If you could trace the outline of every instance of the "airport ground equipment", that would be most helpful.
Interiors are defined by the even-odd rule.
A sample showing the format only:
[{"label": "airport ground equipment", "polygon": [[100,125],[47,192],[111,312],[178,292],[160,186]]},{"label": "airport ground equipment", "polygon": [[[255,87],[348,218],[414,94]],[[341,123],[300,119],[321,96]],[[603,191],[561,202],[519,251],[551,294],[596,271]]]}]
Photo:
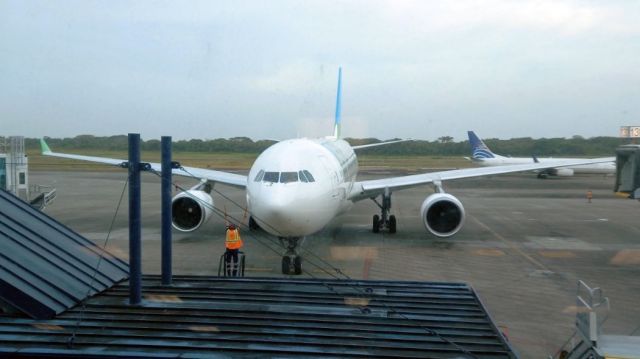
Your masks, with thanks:
[{"label": "airport ground equipment", "polygon": [[640,145],[624,145],[616,148],[616,180],[614,190],[614,192],[620,192],[629,193],[630,198],[640,198]]},{"label": "airport ground equipment", "polygon": [[576,301],[576,329],[574,334],[551,359],[580,359],[584,358],[597,359],[617,358],[634,359],[640,359],[640,336],[604,335],[602,325],[606,320],[610,307],[609,299],[603,295],[603,291],[599,288],[591,288],[582,281],[578,281]]},{"label": "airport ground equipment", "polygon": [[[149,358],[158,357],[259,358],[268,357],[291,358],[329,357],[338,358],[518,358],[495,325],[472,287],[463,283],[439,282],[372,281],[320,279],[224,278],[209,276],[174,276],[172,286],[163,286],[159,275],[143,275],[144,299],[137,307],[127,304],[128,287],[126,281],[88,300],[84,312],[81,307],[74,307],[50,320],[40,321],[22,317],[0,315],[0,356],[56,358]],[[77,328],[72,348],[67,345],[67,337]]]},{"label": "airport ground equipment", "polygon": [[3,139],[1,144],[4,149],[0,155],[0,188],[12,193],[25,201],[29,201],[28,160],[25,151],[23,136],[11,136]]},{"label": "airport ground equipment", "polygon": [[231,277],[244,277],[245,269],[245,256],[244,252],[240,251],[238,253],[238,261],[234,262],[231,257],[226,255],[226,253],[222,254],[219,261],[218,272],[218,276]]},{"label": "airport ground equipment", "polygon": [[77,305],[87,297],[103,291],[128,276],[128,266],[121,260],[30,205],[7,191],[0,190],[0,307],[6,312],[12,312],[16,315],[25,315],[35,319],[51,318]]},{"label": "airport ground equipment", "polygon": [[[25,151],[24,136],[11,136],[6,138],[0,137],[0,189],[5,190],[28,202],[34,207],[42,210],[51,203],[52,203],[56,196],[56,189],[48,186],[29,186],[28,159]],[[31,199],[31,194],[37,194],[35,197]]]}]

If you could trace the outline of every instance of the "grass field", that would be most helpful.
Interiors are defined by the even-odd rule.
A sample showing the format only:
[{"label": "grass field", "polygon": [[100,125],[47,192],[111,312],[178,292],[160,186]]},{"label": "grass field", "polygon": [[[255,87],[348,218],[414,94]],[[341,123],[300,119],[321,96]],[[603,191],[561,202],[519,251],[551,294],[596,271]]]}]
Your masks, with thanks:
[{"label": "grass field", "polygon": [[[396,170],[418,171],[423,170],[458,168],[470,167],[471,163],[462,157],[432,156],[384,156],[364,155],[358,157],[360,169],[381,169],[388,168]],[[245,170],[250,168],[258,154],[234,153],[174,152],[173,159],[185,166],[226,170]],[[63,171],[86,170],[104,171],[109,169],[120,170],[115,167],[102,164],[53,157],[43,156],[37,151],[28,152],[30,169],[36,171],[50,170]],[[126,159],[128,155],[125,151],[102,151],[89,150],[85,151],[68,151],[72,153],[93,156]],[[140,154],[143,161],[160,162],[160,153],[153,151],[145,151]]]}]

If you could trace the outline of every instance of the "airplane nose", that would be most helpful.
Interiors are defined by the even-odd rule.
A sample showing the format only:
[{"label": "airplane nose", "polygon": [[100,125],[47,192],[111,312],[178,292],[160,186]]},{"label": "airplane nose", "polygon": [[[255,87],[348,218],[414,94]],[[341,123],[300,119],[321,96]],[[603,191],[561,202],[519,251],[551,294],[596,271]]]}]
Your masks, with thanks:
[{"label": "airplane nose", "polygon": [[335,215],[335,208],[327,206],[318,196],[313,196],[314,192],[308,187],[302,188],[293,186],[278,188],[274,186],[251,187],[248,196],[248,201],[252,217],[257,221],[261,228],[273,235],[284,237],[299,237],[309,235],[322,229]]},{"label": "airplane nose", "polygon": [[[294,225],[296,218],[296,212],[290,203],[279,198],[272,198],[268,201],[262,201],[258,207],[254,211],[258,221],[263,223],[263,227],[270,229],[272,231],[276,230],[281,231],[285,228],[290,228],[293,223]],[[281,235],[286,235],[286,233],[282,233]]]}]

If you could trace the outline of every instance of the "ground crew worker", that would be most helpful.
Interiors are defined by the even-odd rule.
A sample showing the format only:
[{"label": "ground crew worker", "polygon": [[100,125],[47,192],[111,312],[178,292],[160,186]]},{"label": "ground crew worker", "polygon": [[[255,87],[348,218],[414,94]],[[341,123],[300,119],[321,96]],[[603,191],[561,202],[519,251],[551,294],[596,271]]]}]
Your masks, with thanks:
[{"label": "ground crew worker", "polygon": [[589,204],[590,202],[591,204],[592,200],[593,195],[591,190],[588,190],[587,193],[587,198]]},{"label": "ground crew worker", "polygon": [[[240,248],[244,245],[240,236],[238,228],[232,223],[227,226],[225,245],[226,246],[225,259],[225,263],[233,263],[232,269],[232,273],[226,273],[229,275],[235,275],[237,270],[238,262],[238,253]],[[233,262],[230,261],[233,260]]]}]

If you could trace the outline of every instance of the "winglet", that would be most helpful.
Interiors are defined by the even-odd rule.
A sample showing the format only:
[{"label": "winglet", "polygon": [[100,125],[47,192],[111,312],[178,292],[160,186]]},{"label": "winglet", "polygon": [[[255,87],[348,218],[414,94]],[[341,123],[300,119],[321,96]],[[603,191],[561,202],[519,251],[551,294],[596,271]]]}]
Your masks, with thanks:
[{"label": "winglet", "polygon": [[343,68],[339,67],[338,84],[337,90],[336,109],[335,115],[334,132],[334,137],[337,138],[341,138],[341,79],[342,69]]},{"label": "winglet", "polygon": [[41,148],[41,152],[42,154],[51,153],[51,151],[49,147],[45,141],[44,138],[41,138],[40,141]]}]

